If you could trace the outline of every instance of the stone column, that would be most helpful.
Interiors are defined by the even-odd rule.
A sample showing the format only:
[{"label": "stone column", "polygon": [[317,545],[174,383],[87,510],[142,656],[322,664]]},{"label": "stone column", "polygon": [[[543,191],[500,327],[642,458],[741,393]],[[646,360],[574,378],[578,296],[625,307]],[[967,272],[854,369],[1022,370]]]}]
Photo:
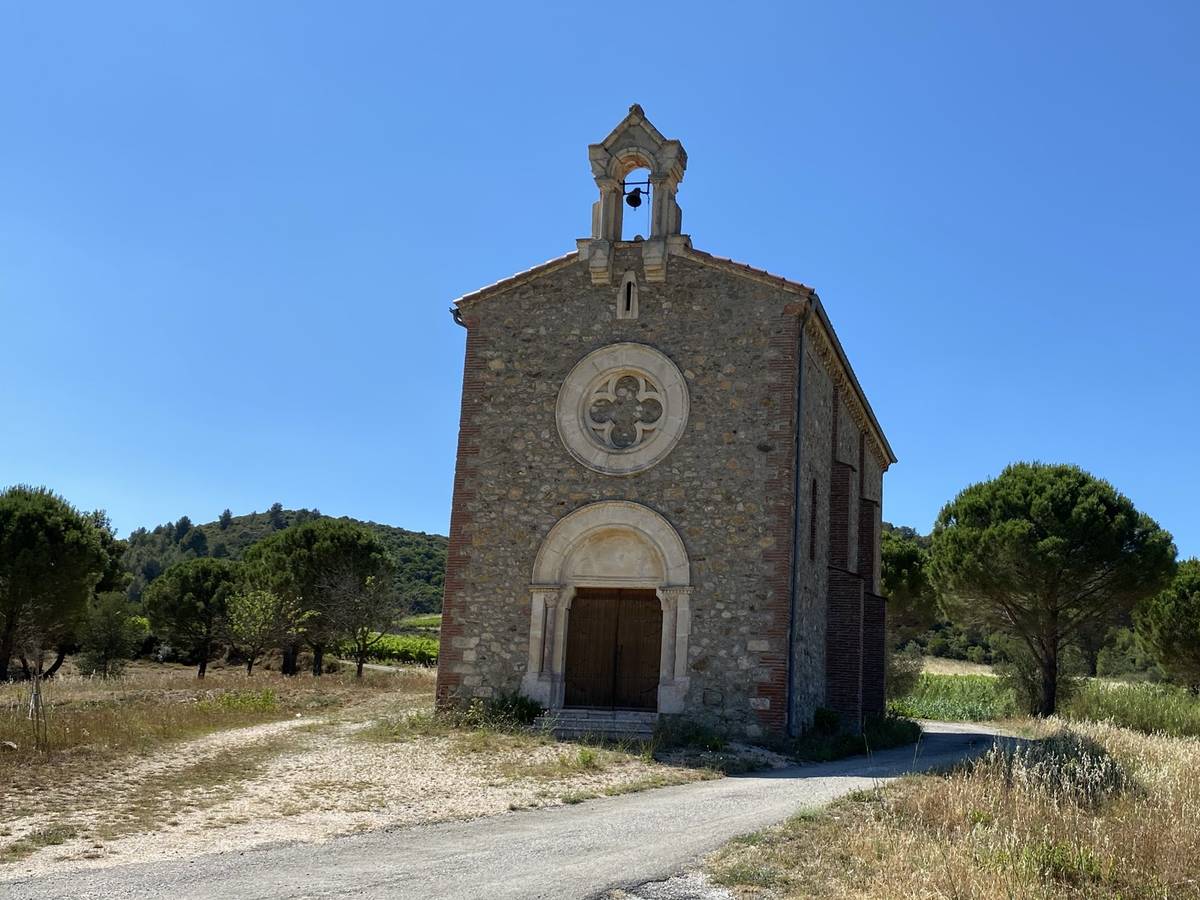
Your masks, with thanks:
[{"label": "stone column", "polygon": [[663,627],[658,698],[658,712],[663,713],[682,713],[689,684],[687,672],[688,648],[690,632],[690,586],[660,587],[657,592],[663,611]]},{"label": "stone column", "polygon": [[692,587],[677,588],[676,601],[676,645],[674,657],[675,669],[674,674],[676,681],[687,682],[688,651],[690,631],[690,600]]},{"label": "stone column", "polygon": [[557,611],[559,594],[557,590],[542,592],[542,599],[545,612],[545,622],[543,630],[542,653],[540,671],[544,678],[554,671],[554,653],[557,631]]},{"label": "stone column", "polygon": [[623,202],[622,180],[606,176],[595,179],[601,193],[600,199],[599,234],[593,235],[598,239],[611,242],[621,240],[621,235],[623,219]]},{"label": "stone column", "polygon": [[522,681],[522,691],[525,695],[550,707],[552,696],[552,660],[554,647],[557,603],[559,595],[559,585],[540,585],[531,587],[529,646],[526,671]]},{"label": "stone column", "polygon": [[662,622],[660,668],[660,684],[669,684],[675,680],[675,670],[677,619],[677,597],[672,593],[659,590],[658,594],[662,610]]}]

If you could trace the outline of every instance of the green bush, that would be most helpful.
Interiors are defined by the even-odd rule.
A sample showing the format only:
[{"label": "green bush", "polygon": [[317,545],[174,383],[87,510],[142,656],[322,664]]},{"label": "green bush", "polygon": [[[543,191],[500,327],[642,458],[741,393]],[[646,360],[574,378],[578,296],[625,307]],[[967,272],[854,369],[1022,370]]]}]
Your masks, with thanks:
[{"label": "green bush", "polygon": [[892,699],[888,710],[899,716],[940,720],[964,720],[971,721],[1001,718],[1014,715],[1017,710],[1015,698],[1011,690],[997,678],[981,675],[945,675],[921,674],[912,691],[905,696]]},{"label": "green bush", "polygon": [[526,728],[532,725],[534,721],[544,710],[539,702],[515,692],[500,695],[485,701],[475,701],[467,710],[474,710],[477,725],[505,730]]},{"label": "green bush", "polygon": [[1101,721],[1149,734],[1161,733],[1177,737],[1200,737],[1200,698],[1186,689],[1165,684],[1140,683],[1126,684],[1089,680],[1081,683],[1073,696],[1059,709],[1059,715],[1067,719]]},{"label": "green bush", "polygon": [[655,730],[654,742],[657,746],[665,749],[672,748],[691,748],[714,752],[720,752],[726,749],[728,741],[724,734],[695,720],[675,715],[661,716]]}]

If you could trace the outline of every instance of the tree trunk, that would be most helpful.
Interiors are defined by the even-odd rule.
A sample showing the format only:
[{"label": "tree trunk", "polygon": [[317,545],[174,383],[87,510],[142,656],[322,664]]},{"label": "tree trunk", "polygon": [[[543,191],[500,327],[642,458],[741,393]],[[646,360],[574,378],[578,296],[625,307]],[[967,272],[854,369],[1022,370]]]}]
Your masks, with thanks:
[{"label": "tree trunk", "polygon": [[31,679],[33,674],[27,658],[22,653],[19,657],[21,665],[23,678],[27,680]]},{"label": "tree trunk", "polygon": [[252,670],[254,662],[254,656],[248,656],[247,660],[246,671],[248,677],[252,675]]},{"label": "tree trunk", "polygon": [[1042,678],[1042,692],[1039,715],[1044,716],[1052,716],[1056,713],[1058,678],[1058,654],[1056,648],[1041,662]]},{"label": "tree trunk", "polygon": [[323,657],[326,647],[322,644],[313,644],[313,661],[312,672],[314,676],[321,676],[323,673]]},{"label": "tree trunk", "polygon": [[299,647],[298,643],[291,643],[284,647],[283,652],[281,666],[281,673],[286,676],[296,676],[298,673],[298,663]]},{"label": "tree trunk", "polygon": [[362,656],[357,657],[356,674],[356,678],[361,679],[363,675],[365,658]]},{"label": "tree trunk", "polygon": [[0,684],[9,680],[9,665],[13,654],[15,642],[15,616],[14,621],[5,623],[4,631],[0,635]]},{"label": "tree trunk", "polygon": [[210,648],[207,641],[202,647],[200,660],[198,670],[198,679],[204,679],[205,677],[210,653]]},{"label": "tree trunk", "polygon": [[[57,672],[65,660],[66,650],[61,646],[57,648],[55,660],[42,676],[44,678],[50,678]],[[107,676],[107,662],[104,667],[104,675]]]}]

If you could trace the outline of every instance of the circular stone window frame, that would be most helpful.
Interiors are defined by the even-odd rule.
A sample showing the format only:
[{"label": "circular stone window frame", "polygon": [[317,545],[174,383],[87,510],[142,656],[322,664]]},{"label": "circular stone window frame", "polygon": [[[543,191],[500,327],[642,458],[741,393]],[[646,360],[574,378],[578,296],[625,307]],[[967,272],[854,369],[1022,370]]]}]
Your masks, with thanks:
[{"label": "circular stone window frame", "polygon": [[[685,431],[689,410],[689,395],[683,374],[669,357],[649,345],[629,342],[606,345],[589,353],[573,367],[560,388],[556,408],[556,418],[559,435],[565,448],[575,460],[593,471],[616,476],[631,475],[648,470],[663,460],[676,446]],[[650,438],[629,449],[616,449],[601,444],[593,434],[587,420],[589,405],[595,390],[606,380],[627,374],[648,378],[658,390],[663,411]]]}]

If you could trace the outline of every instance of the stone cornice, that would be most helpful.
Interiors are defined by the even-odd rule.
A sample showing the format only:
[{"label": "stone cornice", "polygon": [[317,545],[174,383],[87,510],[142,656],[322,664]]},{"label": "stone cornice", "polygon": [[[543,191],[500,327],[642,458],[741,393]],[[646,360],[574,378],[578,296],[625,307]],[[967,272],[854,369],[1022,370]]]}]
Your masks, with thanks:
[{"label": "stone cornice", "polygon": [[816,296],[813,289],[803,284],[728,258],[715,256],[692,247],[689,240],[687,246],[679,252],[680,256],[704,265],[726,271],[769,286],[806,297]]},{"label": "stone cornice", "polygon": [[459,307],[508,291],[575,262],[580,258],[577,250],[573,250],[563,255],[552,259],[472,292],[463,295],[452,302]]},{"label": "stone cornice", "polygon": [[884,472],[896,459],[851,369],[818,300],[814,305],[816,314],[808,317],[805,327],[805,334],[838,392],[844,398],[857,426],[866,435],[867,447]]}]

